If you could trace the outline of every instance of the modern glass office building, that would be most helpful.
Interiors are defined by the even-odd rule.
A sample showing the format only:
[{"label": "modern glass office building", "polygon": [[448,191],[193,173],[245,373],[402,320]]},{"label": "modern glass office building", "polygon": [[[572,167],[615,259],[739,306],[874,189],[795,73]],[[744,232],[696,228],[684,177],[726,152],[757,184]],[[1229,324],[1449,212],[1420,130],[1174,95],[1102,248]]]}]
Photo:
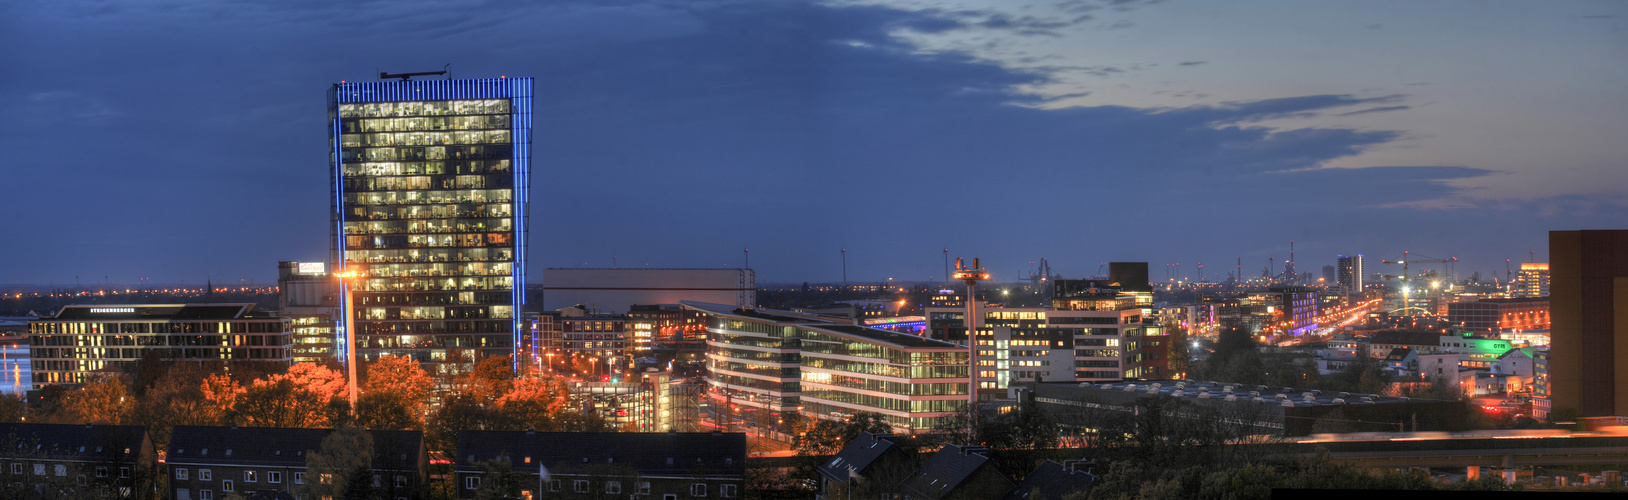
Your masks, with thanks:
[{"label": "modern glass office building", "polygon": [[814,418],[841,420],[860,412],[879,413],[898,433],[923,433],[948,425],[967,405],[969,377],[966,349],[955,344],[897,332],[847,324],[853,320],[789,312],[685,301],[681,305],[707,316],[709,338],[707,343],[709,395],[717,403],[726,404],[728,414],[799,412]]},{"label": "modern glass office building", "polygon": [[352,344],[362,360],[389,354],[409,356],[445,371],[450,363],[471,363],[480,355],[509,355],[518,343],[524,294],[533,84],[532,78],[503,78],[342,82],[330,88],[328,102],[331,133],[333,254],[334,270],[351,269],[364,275],[355,284],[356,343],[339,342],[338,357]]}]

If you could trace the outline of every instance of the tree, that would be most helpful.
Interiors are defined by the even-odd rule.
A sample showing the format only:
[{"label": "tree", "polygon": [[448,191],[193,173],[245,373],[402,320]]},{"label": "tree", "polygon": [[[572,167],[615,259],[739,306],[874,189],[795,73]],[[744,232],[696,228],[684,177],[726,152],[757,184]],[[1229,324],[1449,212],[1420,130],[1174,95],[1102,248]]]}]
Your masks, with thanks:
[{"label": "tree", "polygon": [[489,356],[479,361],[473,371],[461,377],[461,389],[474,395],[484,402],[488,402],[496,399],[509,392],[515,376],[508,356]]},{"label": "tree", "polygon": [[147,350],[135,367],[134,380],[132,387],[134,394],[139,397],[145,396],[147,389],[164,376],[167,371],[163,361],[156,350]]},{"label": "tree", "polygon": [[348,383],[343,373],[319,364],[307,362],[302,362],[291,366],[286,373],[270,375],[260,380],[274,383],[281,380],[287,380],[318,398],[325,404],[332,398],[348,397]]},{"label": "tree", "polygon": [[510,390],[495,402],[500,418],[505,421],[505,426],[519,430],[528,428],[542,430],[551,427],[555,416],[563,411],[568,403],[569,391],[565,384],[555,379],[531,378],[521,378],[513,381]]},{"label": "tree", "polygon": [[209,420],[225,423],[235,405],[238,397],[246,390],[235,380],[225,374],[214,374],[204,378],[200,385],[199,389],[205,404],[202,409],[210,413]]},{"label": "tree", "polygon": [[121,425],[124,421],[129,401],[124,383],[117,378],[109,376],[99,381],[90,383],[78,390],[68,393],[63,399],[58,420],[67,423],[93,423],[111,425]]},{"label": "tree", "polygon": [[324,437],[318,450],[308,453],[306,459],[307,477],[303,484],[295,486],[296,495],[306,498],[363,498],[371,489],[370,482],[364,482],[365,488],[355,485],[353,479],[360,476],[370,481],[374,454],[374,444],[371,434],[359,429],[346,427],[334,430]]},{"label": "tree", "polygon": [[416,406],[411,408],[414,414],[422,414],[422,406],[427,399],[433,386],[433,381],[417,362],[409,357],[387,355],[381,357],[365,366],[362,389],[363,394],[383,392],[399,395],[403,401],[416,402]]},{"label": "tree", "polygon": [[1174,377],[1180,378],[1189,371],[1189,362],[1191,355],[1187,329],[1183,327],[1177,326],[1170,328],[1167,342],[1168,348],[1167,367]]},{"label": "tree", "polygon": [[363,393],[358,399],[355,424],[363,428],[383,430],[415,430],[421,428],[423,424],[418,408],[423,405],[419,402],[410,400],[402,394],[391,392],[380,391]]},{"label": "tree", "polygon": [[21,422],[23,418],[27,415],[27,404],[19,398],[7,395],[0,395],[0,423],[14,423]]},{"label": "tree", "polygon": [[481,469],[481,482],[475,493],[476,500],[490,500],[519,497],[521,487],[529,483],[528,475],[514,470],[512,462],[507,455],[501,455],[495,459],[476,463],[477,467]]},{"label": "tree", "polygon": [[247,426],[264,427],[327,427],[330,420],[327,412],[329,399],[324,399],[319,395],[297,385],[288,377],[272,380],[257,380],[238,396],[230,415],[232,420]]}]

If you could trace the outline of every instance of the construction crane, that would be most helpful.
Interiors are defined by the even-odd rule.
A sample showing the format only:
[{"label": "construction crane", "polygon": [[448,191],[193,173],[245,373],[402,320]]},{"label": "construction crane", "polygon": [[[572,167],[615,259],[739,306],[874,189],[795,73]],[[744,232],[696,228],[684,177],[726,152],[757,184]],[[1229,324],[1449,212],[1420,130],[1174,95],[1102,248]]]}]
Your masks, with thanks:
[{"label": "construction crane", "polygon": [[1029,282],[1030,286],[1038,288],[1042,283],[1053,279],[1052,271],[1046,258],[1040,258],[1037,269],[1030,272],[1028,277],[1020,280]]},{"label": "construction crane", "polygon": [[1410,309],[1417,309],[1423,312],[1429,312],[1419,308],[1412,307],[1410,299],[1411,293],[1411,275],[1409,271],[1409,265],[1413,263],[1446,263],[1450,265],[1458,260],[1455,256],[1444,259],[1411,259],[1409,251],[1404,251],[1403,257],[1400,261],[1381,260],[1382,263],[1389,265],[1401,264],[1403,268],[1402,275],[1381,275],[1387,279],[1399,279],[1402,284],[1403,302],[1401,307],[1391,312],[1406,311]]}]

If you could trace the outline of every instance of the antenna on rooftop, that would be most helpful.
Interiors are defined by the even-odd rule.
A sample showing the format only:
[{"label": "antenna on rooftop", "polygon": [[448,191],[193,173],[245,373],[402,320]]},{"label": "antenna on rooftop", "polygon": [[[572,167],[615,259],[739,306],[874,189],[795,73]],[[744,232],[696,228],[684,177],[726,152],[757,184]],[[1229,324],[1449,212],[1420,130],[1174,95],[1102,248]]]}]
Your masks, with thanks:
[{"label": "antenna on rooftop", "polygon": [[412,76],[448,75],[450,64],[447,64],[442,71],[434,72],[420,72],[408,73],[392,74],[380,71],[380,79],[384,79],[399,78],[404,81],[408,81]]}]

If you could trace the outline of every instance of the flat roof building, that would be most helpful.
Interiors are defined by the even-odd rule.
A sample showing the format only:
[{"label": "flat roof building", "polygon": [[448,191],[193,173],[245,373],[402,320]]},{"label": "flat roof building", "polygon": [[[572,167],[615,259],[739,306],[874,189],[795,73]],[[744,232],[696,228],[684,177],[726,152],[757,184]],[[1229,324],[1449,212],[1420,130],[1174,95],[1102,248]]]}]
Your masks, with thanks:
[{"label": "flat roof building", "polygon": [[1548,296],[1538,297],[1499,299],[1485,299],[1473,302],[1455,302],[1447,305],[1448,322],[1465,330],[1476,333],[1493,334],[1504,332],[1539,330],[1548,330],[1551,325],[1549,314],[1550,302]]},{"label": "flat roof building", "polygon": [[755,271],[751,269],[722,268],[549,268],[543,270],[543,310],[554,310],[581,304],[597,310],[618,313],[628,312],[635,304],[677,304],[683,301],[718,303],[747,308],[756,307],[756,292]]},{"label": "flat roof building", "polygon": [[1025,387],[1041,409],[1057,419],[1067,432],[1094,432],[1094,420],[1109,417],[1114,413],[1135,414],[1140,400],[1151,397],[1197,405],[1215,412],[1177,412],[1169,414],[1178,418],[1223,419],[1226,423],[1238,426],[1238,435],[1257,435],[1300,436],[1331,428],[1349,432],[1368,431],[1455,431],[1465,429],[1466,406],[1459,402],[1281,387],[1184,380],[1157,380],[1103,384],[1080,383],[1072,384],[1042,383]]},{"label": "flat roof building", "polygon": [[102,370],[131,368],[150,351],[164,361],[223,362],[259,362],[292,364],[292,324],[289,320],[255,309],[255,304],[229,304],[72,305],[63,307],[55,316],[32,320],[29,327],[31,365],[34,389],[50,385],[87,383],[89,374]]},{"label": "flat roof building", "polygon": [[533,83],[531,78],[488,78],[338,83],[328,91],[332,178],[332,271],[353,270],[361,273],[354,286],[354,341],[336,348],[337,357],[353,346],[362,360],[391,355],[410,357],[444,372],[450,363],[473,363],[479,355],[510,355],[519,343],[526,274],[527,225],[530,176]]},{"label": "flat roof building", "polygon": [[342,310],[339,306],[339,292],[338,279],[327,272],[325,262],[298,262],[288,261],[279,263],[278,302],[278,315],[290,319],[293,326],[293,362],[321,362],[334,357],[336,340],[336,325]]},{"label": "flat roof building", "polygon": [[957,344],[890,331],[848,324],[853,319],[824,317],[783,311],[738,308],[728,305],[685,301],[681,305],[708,315],[708,376],[712,399],[768,412],[800,411],[816,418],[842,420],[860,411],[880,414],[901,435],[928,432],[952,421],[956,413],[966,409],[968,396],[968,352]]}]

